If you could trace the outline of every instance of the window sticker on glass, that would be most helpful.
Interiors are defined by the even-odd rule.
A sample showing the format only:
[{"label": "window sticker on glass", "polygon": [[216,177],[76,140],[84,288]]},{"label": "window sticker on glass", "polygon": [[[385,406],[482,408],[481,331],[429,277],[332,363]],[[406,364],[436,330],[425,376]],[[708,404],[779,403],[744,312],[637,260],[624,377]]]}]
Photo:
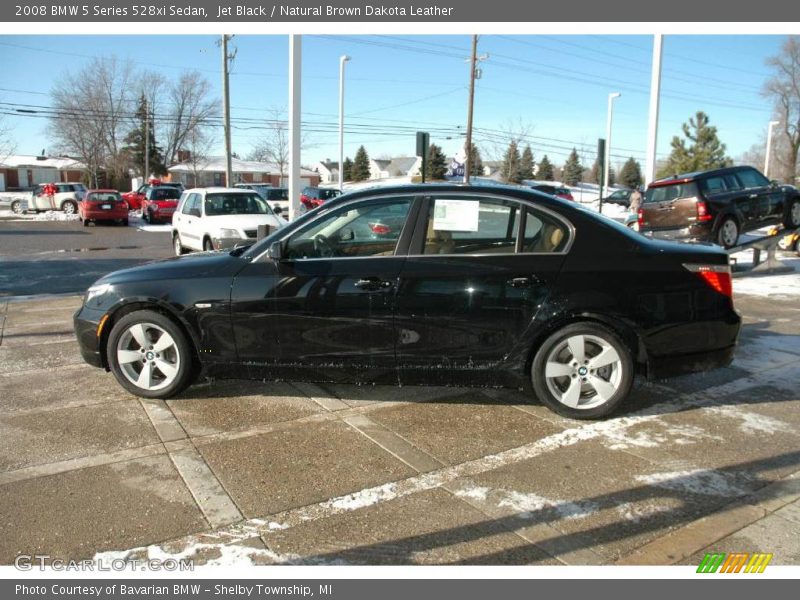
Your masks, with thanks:
[{"label": "window sticker on glass", "polygon": [[436,199],[434,207],[434,230],[441,231],[457,231],[474,232],[478,231],[479,225],[479,202],[468,200],[442,199]]}]

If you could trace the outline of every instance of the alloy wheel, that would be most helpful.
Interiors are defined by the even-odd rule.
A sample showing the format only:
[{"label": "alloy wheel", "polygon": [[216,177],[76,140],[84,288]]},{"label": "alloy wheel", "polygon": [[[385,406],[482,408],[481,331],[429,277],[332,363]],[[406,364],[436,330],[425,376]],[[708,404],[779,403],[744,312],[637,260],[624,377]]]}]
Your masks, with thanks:
[{"label": "alloy wheel", "polygon": [[721,238],[725,247],[732,247],[736,243],[738,236],[738,228],[736,224],[732,219],[728,219],[722,226],[721,233]]},{"label": "alloy wheel", "polygon": [[153,323],[144,322],[132,325],[120,336],[116,349],[116,356],[122,374],[134,385],[142,390],[153,391],[162,389],[173,383],[178,375],[182,358],[178,346],[172,336],[161,327]]},{"label": "alloy wheel", "polygon": [[619,389],[622,381],[622,360],[614,346],[603,338],[593,335],[574,335],[557,344],[549,354],[545,363],[545,379],[548,389],[561,404],[574,409],[590,409],[601,405],[610,400]]}]

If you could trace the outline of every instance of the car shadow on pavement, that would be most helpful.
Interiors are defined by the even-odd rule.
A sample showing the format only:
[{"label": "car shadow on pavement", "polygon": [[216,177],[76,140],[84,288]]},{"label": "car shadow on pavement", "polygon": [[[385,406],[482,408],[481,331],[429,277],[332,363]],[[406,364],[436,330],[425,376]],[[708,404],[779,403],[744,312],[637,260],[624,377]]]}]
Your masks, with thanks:
[{"label": "car shadow on pavement", "polygon": [[[798,480],[770,480],[768,473],[773,470],[796,471],[800,463],[800,450],[714,469],[688,471],[624,490],[568,501],[552,502],[536,496],[538,506],[467,525],[306,556],[296,562],[314,564],[346,563],[353,564],[407,564],[418,562],[420,556],[460,544],[468,544],[505,533],[522,533],[528,542],[528,552],[519,546],[454,561],[445,564],[515,564],[536,561],[531,555],[532,546],[539,550],[540,561],[582,550],[605,549],[600,555],[608,562],[613,562],[653,539],[698,519],[731,510],[745,503],[744,496],[760,490],[759,501],[774,500],[797,493]],[[504,494],[513,496],[514,490],[490,490],[478,488],[485,497],[465,494],[472,506],[503,506]],[[622,553],[611,549],[615,543],[626,547]],[[641,536],[640,540],[624,545],[626,539]],[[674,561],[681,560],[684,556],[674,556]],[[535,527],[548,524],[549,529]],[[332,539],[331,547],[338,543]]]}]

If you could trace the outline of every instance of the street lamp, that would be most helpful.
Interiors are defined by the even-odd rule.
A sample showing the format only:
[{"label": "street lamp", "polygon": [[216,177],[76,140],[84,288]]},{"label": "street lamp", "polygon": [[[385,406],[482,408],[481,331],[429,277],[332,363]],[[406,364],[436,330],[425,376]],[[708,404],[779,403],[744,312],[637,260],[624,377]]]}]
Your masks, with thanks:
[{"label": "street lamp", "polygon": [[769,171],[771,151],[772,139],[773,135],[774,127],[781,123],[780,121],[774,120],[769,122],[767,139],[765,160],[764,169],[764,174],[769,180]]},{"label": "street lamp", "polygon": [[608,192],[610,178],[609,175],[610,164],[611,144],[612,119],[613,113],[613,101],[622,95],[618,92],[608,94],[607,126],[606,139],[606,146],[604,170],[604,189]]},{"label": "street lamp", "polygon": [[340,58],[339,103],[339,190],[343,192],[343,181],[344,177],[343,168],[344,159],[343,144],[344,104],[344,77],[345,63],[352,59],[348,56],[343,54]]}]

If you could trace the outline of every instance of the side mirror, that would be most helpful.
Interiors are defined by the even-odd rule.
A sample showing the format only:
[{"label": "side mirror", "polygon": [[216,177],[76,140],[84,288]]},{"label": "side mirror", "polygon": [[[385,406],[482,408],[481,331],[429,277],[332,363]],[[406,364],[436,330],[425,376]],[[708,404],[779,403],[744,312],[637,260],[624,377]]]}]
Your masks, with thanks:
[{"label": "side mirror", "polygon": [[272,206],[274,214],[278,215],[282,214],[283,210],[281,206],[277,205]]},{"label": "side mirror", "polygon": [[353,241],[355,238],[354,232],[351,228],[347,228],[342,230],[339,236],[339,241]]},{"label": "side mirror", "polygon": [[770,182],[770,186],[773,187],[778,187],[782,184],[776,180],[771,180]]},{"label": "side mirror", "polygon": [[281,242],[275,242],[270,245],[267,253],[268,257],[275,261],[280,261],[283,257],[283,248]]}]

